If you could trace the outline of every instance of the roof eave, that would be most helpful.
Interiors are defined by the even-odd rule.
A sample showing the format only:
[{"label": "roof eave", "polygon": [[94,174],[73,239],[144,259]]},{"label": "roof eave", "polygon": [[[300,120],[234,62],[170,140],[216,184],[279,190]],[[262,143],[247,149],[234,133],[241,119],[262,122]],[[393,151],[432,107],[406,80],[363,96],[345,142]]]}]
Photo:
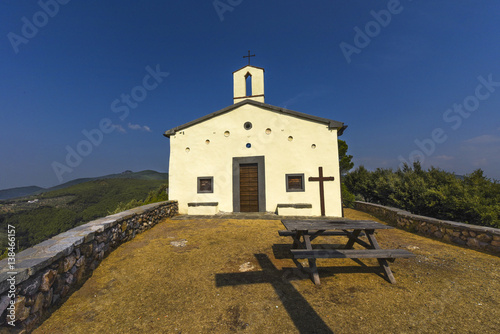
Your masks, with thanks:
[{"label": "roof eave", "polygon": [[163,135],[164,136],[168,138],[170,138],[171,135],[174,135],[177,130],[176,129],[176,128],[172,129],[171,129],[164,132]]},{"label": "roof eave", "polygon": [[349,126],[347,125],[342,125],[342,127],[338,128],[338,136],[341,136],[346,128]]},{"label": "roof eave", "polygon": [[246,104],[250,104],[262,107],[267,109],[305,119],[318,122],[320,123],[327,124],[329,129],[338,129],[338,136],[342,135],[343,132],[347,126],[346,126],[341,122],[312,115],[299,112],[291,110],[252,100],[246,99],[207,115],[203,116],[199,118],[179,126],[166,131],[163,135],[168,138],[173,135],[178,131],[225,113],[242,105]]}]

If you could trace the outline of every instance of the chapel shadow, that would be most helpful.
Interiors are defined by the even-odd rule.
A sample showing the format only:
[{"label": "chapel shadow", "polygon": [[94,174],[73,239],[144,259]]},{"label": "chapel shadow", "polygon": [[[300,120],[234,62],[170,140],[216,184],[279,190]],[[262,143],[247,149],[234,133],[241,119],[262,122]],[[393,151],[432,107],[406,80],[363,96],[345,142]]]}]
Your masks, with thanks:
[{"label": "chapel shadow", "polygon": [[266,254],[254,254],[262,270],[238,273],[224,273],[215,275],[216,287],[232,286],[263,283],[271,284],[295,326],[300,333],[333,333],[333,332],[311,306],[307,301],[295,288],[289,281],[296,279],[308,279],[308,275],[302,274],[296,269],[288,269],[278,270],[274,265]]}]

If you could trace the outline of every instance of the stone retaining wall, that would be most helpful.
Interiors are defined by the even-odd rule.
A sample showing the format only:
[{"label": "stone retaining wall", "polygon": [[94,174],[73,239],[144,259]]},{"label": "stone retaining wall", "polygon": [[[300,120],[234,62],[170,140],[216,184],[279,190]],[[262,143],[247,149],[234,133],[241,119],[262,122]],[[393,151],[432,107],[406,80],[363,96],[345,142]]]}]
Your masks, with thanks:
[{"label": "stone retaining wall", "polygon": [[49,315],[54,307],[60,305],[70,293],[87,279],[105,257],[123,242],[133,239],[136,235],[149,229],[163,219],[178,214],[178,201],[166,201],[136,208],[89,222],[60,234],[33,247],[16,254],[14,265],[6,259],[0,261],[0,332],[29,333]]},{"label": "stone retaining wall", "polygon": [[383,220],[391,225],[437,239],[479,250],[485,250],[500,255],[500,229],[443,220],[411,214],[411,213],[400,209],[364,202],[356,201],[354,205],[355,209],[369,213]]}]

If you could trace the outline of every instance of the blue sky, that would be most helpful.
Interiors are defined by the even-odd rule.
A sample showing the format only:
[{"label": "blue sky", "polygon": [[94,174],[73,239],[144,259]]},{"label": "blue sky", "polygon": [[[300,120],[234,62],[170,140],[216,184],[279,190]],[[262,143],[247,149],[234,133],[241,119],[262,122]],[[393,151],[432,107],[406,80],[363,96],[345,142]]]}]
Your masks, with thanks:
[{"label": "blue sky", "polygon": [[[344,122],[349,127],[341,138],[347,141],[355,163],[369,168],[397,168],[402,160],[411,161],[420,156],[425,167],[435,166],[461,175],[482,167],[488,177],[500,180],[500,26],[498,1],[281,1],[220,0],[186,1],[91,1],[65,0],[20,1],[8,0],[0,2],[0,162],[0,189],[32,185],[48,187],[77,178],[144,169],[168,171],[169,140],[161,135],[164,131],[232,104],[232,72],[247,64],[242,57],[250,49],[255,55],[252,64],[266,69],[265,85],[266,103]],[[150,72],[157,72],[156,81]],[[73,150],[79,157],[69,154]]]}]

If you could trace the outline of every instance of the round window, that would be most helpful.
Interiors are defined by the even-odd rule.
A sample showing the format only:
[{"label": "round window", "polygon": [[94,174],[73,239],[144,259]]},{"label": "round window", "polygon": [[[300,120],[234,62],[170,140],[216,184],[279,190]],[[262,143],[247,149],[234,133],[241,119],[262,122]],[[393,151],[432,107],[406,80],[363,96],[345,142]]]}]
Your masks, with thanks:
[{"label": "round window", "polygon": [[244,123],[244,127],[246,130],[250,130],[252,127],[252,123],[250,122],[246,122]]}]

